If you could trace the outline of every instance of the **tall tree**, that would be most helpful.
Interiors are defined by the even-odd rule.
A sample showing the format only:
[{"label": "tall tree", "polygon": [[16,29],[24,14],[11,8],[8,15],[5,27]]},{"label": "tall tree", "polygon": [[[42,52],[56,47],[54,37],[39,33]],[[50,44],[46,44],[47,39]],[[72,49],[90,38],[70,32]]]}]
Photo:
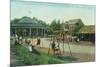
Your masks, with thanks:
[{"label": "tall tree", "polygon": [[57,27],[56,22],[56,20],[54,19],[51,23],[50,25],[51,31],[55,31],[56,29],[56,25]]}]

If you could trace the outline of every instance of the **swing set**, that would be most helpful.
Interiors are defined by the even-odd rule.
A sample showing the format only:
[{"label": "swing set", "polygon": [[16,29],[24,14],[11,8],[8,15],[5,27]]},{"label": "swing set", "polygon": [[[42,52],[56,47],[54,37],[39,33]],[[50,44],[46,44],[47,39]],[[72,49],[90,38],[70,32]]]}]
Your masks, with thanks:
[{"label": "swing set", "polygon": [[[53,53],[53,55],[60,56],[65,53],[64,46],[65,48],[64,40],[66,39],[64,38],[66,33],[64,32],[56,31],[54,32],[55,34],[54,35],[50,35],[50,42],[48,52],[49,55],[50,53],[50,49],[52,49]],[[69,42],[67,42],[70,54],[70,56],[72,56],[72,52],[71,51]],[[63,45],[63,51],[61,53],[60,44],[61,46],[61,41]]]}]

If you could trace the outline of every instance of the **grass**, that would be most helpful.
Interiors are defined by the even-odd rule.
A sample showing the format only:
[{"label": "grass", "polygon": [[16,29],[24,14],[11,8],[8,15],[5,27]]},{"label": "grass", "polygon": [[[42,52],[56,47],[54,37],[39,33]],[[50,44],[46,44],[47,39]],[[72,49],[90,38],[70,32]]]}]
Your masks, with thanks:
[{"label": "grass", "polygon": [[[15,51],[16,59],[19,61],[16,61],[15,65],[19,66],[26,65],[24,66],[29,65],[34,65],[47,64],[58,64],[65,63],[69,63],[74,60],[77,60],[72,58],[73,57],[58,57],[49,55],[35,49],[34,48],[34,52],[33,53],[29,52],[27,48],[25,46],[21,45],[16,45],[18,46],[12,45],[16,47],[14,47],[14,53]],[[37,54],[37,52],[38,52],[38,53]]]}]

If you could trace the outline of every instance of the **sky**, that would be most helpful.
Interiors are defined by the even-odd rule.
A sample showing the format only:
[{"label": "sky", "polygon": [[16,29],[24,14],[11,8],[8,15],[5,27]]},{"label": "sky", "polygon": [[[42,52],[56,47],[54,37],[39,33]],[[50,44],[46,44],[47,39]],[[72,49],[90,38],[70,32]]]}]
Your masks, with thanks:
[{"label": "sky", "polygon": [[96,6],[94,5],[84,5],[76,4],[60,3],[44,3],[40,2],[28,1],[11,1],[11,20],[15,18],[22,18],[23,16],[27,16],[32,18],[35,17],[44,21],[47,23],[51,23],[52,21],[52,20],[56,19],[60,19],[62,23],[62,21],[67,21],[73,19],[81,19],[85,25],[95,25],[96,21]]}]

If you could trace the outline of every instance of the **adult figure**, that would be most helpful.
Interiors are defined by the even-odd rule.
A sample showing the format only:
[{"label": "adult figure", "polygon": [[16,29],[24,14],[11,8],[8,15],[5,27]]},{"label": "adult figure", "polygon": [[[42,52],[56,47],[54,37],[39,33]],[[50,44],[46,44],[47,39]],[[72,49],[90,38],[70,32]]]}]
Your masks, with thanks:
[{"label": "adult figure", "polygon": [[40,41],[40,37],[38,37],[37,40],[37,44],[35,45],[40,45],[41,39]]}]

